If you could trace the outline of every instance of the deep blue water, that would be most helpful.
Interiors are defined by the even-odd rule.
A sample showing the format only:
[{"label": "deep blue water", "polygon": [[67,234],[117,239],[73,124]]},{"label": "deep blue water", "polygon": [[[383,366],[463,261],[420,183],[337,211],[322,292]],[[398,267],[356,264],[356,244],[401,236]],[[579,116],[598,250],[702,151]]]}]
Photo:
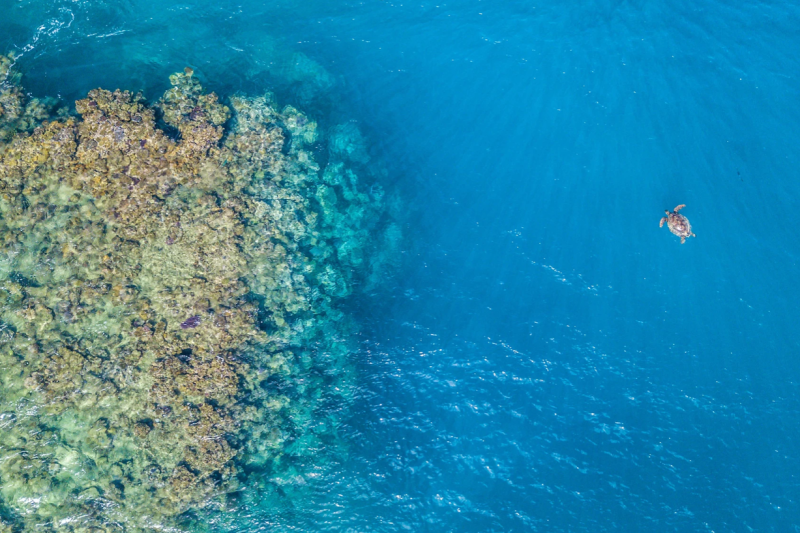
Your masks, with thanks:
[{"label": "deep blue water", "polygon": [[[0,12],[0,48],[22,52],[19,64],[30,92],[74,100],[95,86],[141,89],[153,97],[167,86],[166,75],[192,64],[210,88],[225,94],[275,89],[281,98],[326,116],[347,116],[358,122],[407,204],[402,264],[383,289],[353,303],[362,326],[358,396],[342,432],[350,448],[340,462],[319,467],[308,497],[278,514],[266,503],[220,521],[220,529],[235,531],[593,531],[800,531],[800,397],[798,239],[800,124],[800,7],[798,3],[708,0],[657,2],[591,0],[583,3],[457,0],[450,2],[295,2],[5,1]],[[683,244],[657,223],[666,210],[683,203],[697,237]],[[321,65],[325,72],[297,64],[308,60]]]}]

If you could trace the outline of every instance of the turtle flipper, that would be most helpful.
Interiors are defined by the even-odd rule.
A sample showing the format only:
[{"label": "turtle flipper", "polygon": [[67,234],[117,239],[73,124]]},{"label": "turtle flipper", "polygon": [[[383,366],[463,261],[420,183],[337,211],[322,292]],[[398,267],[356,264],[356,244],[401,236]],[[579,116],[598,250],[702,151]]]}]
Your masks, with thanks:
[{"label": "turtle flipper", "polygon": [[676,207],[675,206],[674,212],[676,213],[681,210],[681,209],[685,207],[685,204],[681,204]]},{"label": "turtle flipper", "polygon": [[687,238],[682,236],[681,239],[681,244],[684,244],[686,239]]},{"label": "turtle flipper", "polygon": [[663,227],[663,224],[667,221],[667,217],[662,217],[659,224],[659,227]]},{"label": "turtle flipper", "polygon": [[697,236],[693,233],[691,233],[692,238],[693,237],[695,237]]}]

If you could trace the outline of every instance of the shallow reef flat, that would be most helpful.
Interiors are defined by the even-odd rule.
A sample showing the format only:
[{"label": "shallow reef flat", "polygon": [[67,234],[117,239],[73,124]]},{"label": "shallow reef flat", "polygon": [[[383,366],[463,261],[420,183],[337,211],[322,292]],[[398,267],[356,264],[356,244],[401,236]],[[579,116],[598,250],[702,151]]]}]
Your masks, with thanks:
[{"label": "shallow reef flat", "polygon": [[53,110],[53,102],[25,98],[11,56],[0,57],[0,478],[0,531],[146,531],[176,526],[179,517],[204,509],[225,509],[255,471],[268,478],[293,456],[313,456],[323,443],[336,439],[336,422],[319,418],[326,403],[346,404],[352,388],[348,318],[339,307],[342,300],[381,275],[389,249],[399,241],[399,228],[387,218],[384,194],[373,175],[360,133],[351,123],[323,130],[305,114],[290,106],[279,108],[272,96],[234,96],[224,101],[204,90],[191,69],[170,76],[171,87],[154,105],[127,91],[92,90],[74,106],[78,114]]}]

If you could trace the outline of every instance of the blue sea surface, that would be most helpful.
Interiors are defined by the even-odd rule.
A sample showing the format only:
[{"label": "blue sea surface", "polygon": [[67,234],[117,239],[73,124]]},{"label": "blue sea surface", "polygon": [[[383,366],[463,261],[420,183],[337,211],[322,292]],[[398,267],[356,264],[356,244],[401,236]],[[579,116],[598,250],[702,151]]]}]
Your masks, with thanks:
[{"label": "blue sea surface", "polygon": [[[583,3],[503,1],[184,1],[5,0],[0,7],[0,50],[16,50],[26,89],[36,96],[55,95],[70,103],[95,87],[141,90],[152,99],[167,87],[167,75],[191,65],[209,89],[221,94],[277,92],[278,97],[330,122],[346,117],[361,128],[404,203],[402,262],[382,287],[350,303],[361,324],[357,396],[340,434],[349,447],[338,461],[313,466],[314,475],[286,482],[305,485],[304,498],[276,508],[272,499],[209,520],[220,531],[355,531],[398,532],[800,531],[800,269],[800,6],[797,2],[704,0],[664,2],[592,0]],[[660,217],[680,203],[697,236],[684,243],[658,224]]]}]

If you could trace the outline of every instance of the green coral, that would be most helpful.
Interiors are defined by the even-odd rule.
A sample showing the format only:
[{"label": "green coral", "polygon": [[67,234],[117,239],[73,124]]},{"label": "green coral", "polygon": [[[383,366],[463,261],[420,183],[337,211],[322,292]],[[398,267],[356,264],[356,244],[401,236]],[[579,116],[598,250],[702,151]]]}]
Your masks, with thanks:
[{"label": "green coral", "polygon": [[[359,182],[358,169],[366,160],[361,137],[349,127],[334,129],[325,168],[316,163],[316,151],[324,138],[316,123],[291,106],[279,110],[271,95],[253,98],[235,96],[224,106],[215,94],[206,94],[190,69],[169,78],[173,86],[154,107],[128,91],[93,90],[75,105],[80,116],[36,117],[35,127],[24,119],[29,108],[5,57],[0,63],[3,84],[0,96],[0,301],[0,510],[8,508],[13,517],[0,522],[0,530],[46,524],[48,529],[76,531],[95,527],[126,532],[163,526],[185,511],[226,504],[226,495],[236,491],[248,470],[278,466],[285,455],[311,453],[316,441],[335,431],[335,423],[311,432],[307,427],[324,401],[346,401],[351,385],[347,343],[341,342],[348,325],[337,304],[371,275],[368,255],[382,239],[396,239],[398,227],[384,224],[383,192],[375,184],[368,190]],[[157,116],[179,133],[177,141],[156,126]]]}]

